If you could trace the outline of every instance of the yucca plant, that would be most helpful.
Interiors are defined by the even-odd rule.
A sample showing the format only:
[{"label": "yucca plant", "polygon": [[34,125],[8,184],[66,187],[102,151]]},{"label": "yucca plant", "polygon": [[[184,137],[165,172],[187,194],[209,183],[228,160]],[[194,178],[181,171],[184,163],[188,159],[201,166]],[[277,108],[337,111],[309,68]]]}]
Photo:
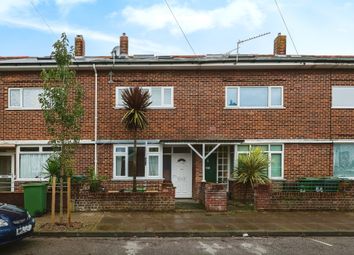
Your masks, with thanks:
[{"label": "yucca plant", "polygon": [[56,153],[53,153],[47,160],[45,166],[44,164],[44,168],[46,172],[44,173],[45,177],[45,178],[49,178],[50,184],[51,182],[53,177],[56,176],[58,180],[60,177],[60,172],[61,166],[60,155]]},{"label": "yucca plant", "polygon": [[238,161],[238,165],[233,173],[233,177],[237,182],[245,185],[245,189],[244,200],[246,200],[248,186],[252,186],[251,187],[253,191],[255,185],[261,184],[265,184],[269,183],[269,179],[267,175],[267,170],[270,162],[268,158],[264,153],[261,148],[258,147],[251,150],[249,154],[243,154],[239,155]]},{"label": "yucca plant", "polygon": [[139,87],[135,87],[123,90],[122,95],[122,100],[124,107],[127,111],[122,118],[122,122],[127,130],[133,132],[134,141],[133,162],[132,177],[133,175],[133,192],[137,191],[136,187],[137,185],[136,181],[137,169],[137,137],[138,131],[141,131],[147,128],[148,124],[148,120],[145,114],[149,105],[151,104],[150,98],[151,96],[147,90],[143,90]]}]

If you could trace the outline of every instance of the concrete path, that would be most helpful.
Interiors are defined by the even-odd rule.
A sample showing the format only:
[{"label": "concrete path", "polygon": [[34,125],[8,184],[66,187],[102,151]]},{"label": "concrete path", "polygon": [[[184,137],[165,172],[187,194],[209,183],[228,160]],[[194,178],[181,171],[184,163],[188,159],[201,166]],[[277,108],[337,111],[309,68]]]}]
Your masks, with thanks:
[{"label": "concrete path", "polygon": [[99,236],[152,236],[156,235],[163,236],[184,236],[188,235],[203,236],[220,236],[237,235],[245,233],[253,233],[253,235],[271,235],[274,233],[285,235],[314,234],[314,233],[326,235],[354,235],[354,212],[260,212],[247,211],[243,212],[217,213],[198,212],[190,213],[182,213],[166,212],[162,213],[152,212],[108,212],[86,213],[73,213],[73,221],[78,221],[83,223],[83,227],[79,229],[66,229],[56,228],[50,229],[41,227],[51,219],[49,215],[37,219],[37,225],[35,231],[40,234],[51,232],[85,233],[89,235],[95,233]]},{"label": "concrete path", "polygon": [[8,255],[63,255],[71,254],[80,255],[121,255],[160,254],[177,255],[181,254],[186,255],[245,255],[282,255],[286,254],[313,255],[330,255],[334,254],[338,255],[353,254],[354,246],[353,238],[347,237],[323,237],[319,238],[311,237],[288,237],[266,238],[235,238],[229,237],[227,238],[29,238],[17,243],[1,247],[0,253]]}]

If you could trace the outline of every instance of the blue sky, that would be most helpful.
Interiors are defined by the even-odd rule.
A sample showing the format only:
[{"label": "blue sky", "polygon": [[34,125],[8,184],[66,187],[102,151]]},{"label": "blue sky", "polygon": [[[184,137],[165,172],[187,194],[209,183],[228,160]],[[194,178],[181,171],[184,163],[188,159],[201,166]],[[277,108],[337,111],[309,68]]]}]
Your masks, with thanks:
[{"label": "blue sky", "polygon": [[[112,48],[118,44],[120,33],[126,32],[130,40],[129,54],[153,53],[158,55],[169,54],[193,54],[188,46],[172,17],[163,0],[1,0],[0,5],[0,56],[45,56],[50,54],[52,43],[60,37],[61,32],[66,32],[72,42],[76,34],[83,34],[86,41],[86,55],[109,55]],[[273,40],[278,32],[287,33],[275,5],[274,0],[168,0],[188,37],[193,47],[198,54],[214,53],[224,53],[234,48],[237,41],[262,33],[271,32],[271,35],[266,36],[242,45],[239,53],[252,53],[267,54],[272,53]],[[278,0],[297,47],[300,54],[346,55],[354,55],[354,0]],[[295,54],[295,50],[288,39],[288,54]]]}]

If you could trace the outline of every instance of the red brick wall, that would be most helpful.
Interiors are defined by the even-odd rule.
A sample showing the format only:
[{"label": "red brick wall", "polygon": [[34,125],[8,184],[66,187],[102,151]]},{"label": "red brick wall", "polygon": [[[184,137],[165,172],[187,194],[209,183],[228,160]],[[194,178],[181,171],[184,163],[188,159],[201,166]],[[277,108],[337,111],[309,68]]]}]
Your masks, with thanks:
[{"label": "red brick wall", "polygon": [[[339,138],[354,138],[353,118],[354,112],[350,110],[331,110],[331,88],[332,84],[341,85],[351,85],[354,78],[354,72],[349,70],[345,71],[335,70],[286,70],[236,71],[123,71],[114,73],[114,84],[108,83],[108,72],[99,71],[99,90],[98,94],[99,102],[99,139],[131,139],[131,134],[124,129],[120,121],[124,111],[115,109],[115,86],[174,86],[174,99],[175,109],[165,110],[149,110],[150,127],[139,136],[143,139],[263,139],[269,138],[286,139],[320,139]],[[4,121],[0,128],[0,140],[46,139],[46,129],[44,125],[41,111],[11,111],[7,110],[8,87],[32,87],[41,86],[39,72],[3,72],[0,81],[0,114]],[[232,85],[242,86],[259,85],[263,86],[276,85],[284,86],[284,103],[285,109],[271,110],[234,110],[224,109],[225,95],[225,86]],[[82,139],[93,139],[94,111],[94,80],[93,71],[78,71],[78,80],[85,86],[85,117],[83,121]]]},{"label": "red brick wall", "polygon": [[157,192],[92,192],[81,190],[73,195],[74,211],[108,211],[113,210],[122,211],[126,210],[131,211],[169,211],[175,209],[175,190],[171,184],[162,184],[161,191]]},{"label": "red brick wall", "polygon": [[310,177],[333,176],[333,144],[285,144],[284,149],[284,159],[285,179],[290,180],[295,180],[300,177]]},{"label": "red brick wall", "polygon": [[279,191],[275,192],[272,191],[271,185],[260,185],[255,190],[255,206],[257,210],[354,210],[354,182],[341,182],[340,187],[338,192],[283,192]]},{"label": "red brick wall", "polygon": [[229,180],[229,188],[230,196],[232,200],[240,200],[253,201],[254,197],[254,191],[250,185],[249,184],[246,190],[246,184],[239,183],[235,181],[231,180],[230,182]]},{"label": "red brick wall", "polygon": [[[121,121],[124,111],[115,109],[115,86],[174,86],[174,101],[175,109],[163,110],[151,110],[147,113],[151,124],[147,130],[139,134],[140,139],[331,139],[354,139],[354,111],[348,110],[331,109],[331,85],[353,85],[354,71],[350,70],[258,70],[194,71],[114,71],[114,84],[108,83],[108,71],[98,71],[98,90],[98,121],[99,139],[131,139],[132,135],[123,128]],[[41,111],[14,111],[6,110],[8,102],[8,87],[37,87],[42,85],[38,72],[2,72],[0,79],[0,118],[3,122],[0,126],[0,140],[36,140],[48,139]],[[330,144],[317,145],[313,144],[285,144],[285,178],[293,179],[299,176],[332,175],[332,151]],[[284,86],[284,109],[242,109],[236,110],[224,109],[225,95],[225,86],[243,86],[262,86],[277,85]],[[94,139],[94,71],[78,71],[78,80],[85,86],[85,115],[82,128],[82,139]],[[112,145],[99,145],[99,173],[111,177],[112,173]],[[91,145],[82,152],[83,157],[78,156],[78,172],[84,171],[89,165],[93,165],[93,150]],[[196,184],[193,188],[195,197],[199,189]],[[199,182],[200,174],[195,174],[195,182]]]}]

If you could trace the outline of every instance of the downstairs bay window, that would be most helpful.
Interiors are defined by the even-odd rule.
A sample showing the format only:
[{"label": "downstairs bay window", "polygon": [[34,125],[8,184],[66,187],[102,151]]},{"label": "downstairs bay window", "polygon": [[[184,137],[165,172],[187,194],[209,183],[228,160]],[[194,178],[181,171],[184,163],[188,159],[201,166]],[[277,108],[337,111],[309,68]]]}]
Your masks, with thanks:
[{"label": "downstairs bay window", "polygon": [[[162,178],[162,154],[160,146],[142,146],[138,145],[137,150],[137,154],[136,175],[138,179],[158,179]],[[132,174],[133,167],[133,163],[134,149],[132,145],[124,146],[114,146],[114,163],[113,161],[114,168],[113,179],[132,179],[133,173]]]},{"label": "downstairs bay window", "polygon": [[53,147],[49,146],[19,146],[17,149],[17,179],[25,181],[38,180],[48,176],[48,174],[44,168],[47,160],[54,151]]},{"label": "downstairs bay window", "polygon": [[262,150],[268,158],[270,163],[269,164],[267,171],[268,177],[270,179],[283,179],[284,177],[284,171],[283,162],[284,160],[283,145],[259,145],[255,144],[253,145],[237,145],[235,149],[236,151],[235,156],[235,160],[236,164],[237,164],[239,156],[243,154],[247,154],[253,149],[259,147],[257,148],[263,149]]}]

